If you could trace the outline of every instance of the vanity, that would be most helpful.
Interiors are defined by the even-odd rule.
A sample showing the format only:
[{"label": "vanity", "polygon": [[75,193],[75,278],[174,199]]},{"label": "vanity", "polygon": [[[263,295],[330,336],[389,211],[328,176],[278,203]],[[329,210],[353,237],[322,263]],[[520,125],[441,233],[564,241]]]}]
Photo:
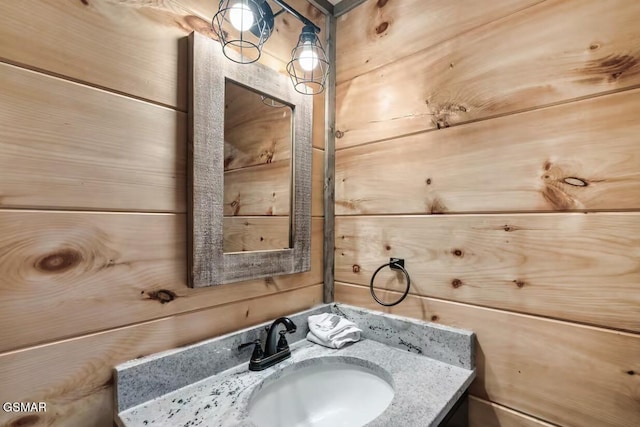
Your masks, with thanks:
[{"label": "vanity", "polygon": [[[475,377],[474,333],[347,305],[331,303],[210,340],[130,361],[115,368],[115,419],[120,427],[169,426],[319,427],[398,426],[466,426],[466,391]],[[225,59],[215,41],[196,33],[190,36],[190,141],[188,161],[189,251],[189,285],[199,288],[302,272],[310,270],[311,202],[311,146],[312,100],[293,89],[287,78],[257,63],[245,68]],[[336,350],[306,341],[309,316],[325,313],[338,314],[362,328],[361,340]],[[255,207],[260,197],[269,197],[271,206],[266,212]],[[256,162],[256,151],[282,156]],[[403,268],[408,292],[410,280],[407,272]],[[263,148],[264,140],[272,141],[273,147]],[[277,341],[278,326],[286,326]]]},{"label": "vanity", "polygon": [[[165,426],[243,426],[247,427],[328,426],[466,426],[465,392],[475,377],[474,354],[475,335],[471,332],[342,304],[327,304],[288,316],[298,327],[289,337],[291,357],[261,371],[250,371],[247,366],[253,349],[241,345],[265,337],[268,323],[189,346],[130,361],[115,368],[116,421],[120,427]],[[340,349],[322,347],[306,340],[308,316],[322,313],[335,313],[356,323],[363,331],[361,340]],[[452,417],[462,420],[453,424]]]}]

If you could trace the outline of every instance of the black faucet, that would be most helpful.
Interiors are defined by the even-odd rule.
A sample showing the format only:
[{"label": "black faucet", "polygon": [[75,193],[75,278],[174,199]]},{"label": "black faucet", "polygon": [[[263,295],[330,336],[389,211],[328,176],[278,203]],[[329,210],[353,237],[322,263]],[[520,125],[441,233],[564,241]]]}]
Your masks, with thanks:
[{"label": "black faucet", "polygon": [[[280,317],[273,322],[269,328],[265,345],[264,352],[262,349],[261,344],[259,339],[252,342],[240,345],[237,349],[241,349],[249,345],[255,344],[254,350],[249,363],[249,370],[256,371],[260,371],[272,366],[290,357],[291,355],[289,347],[285,337],[285,333],[292,333],[296,331],[296,326],[292,320],[286,317]],[[286,329],[279,332],[280,338],[276,341],[277,326],[282,323]]]}]

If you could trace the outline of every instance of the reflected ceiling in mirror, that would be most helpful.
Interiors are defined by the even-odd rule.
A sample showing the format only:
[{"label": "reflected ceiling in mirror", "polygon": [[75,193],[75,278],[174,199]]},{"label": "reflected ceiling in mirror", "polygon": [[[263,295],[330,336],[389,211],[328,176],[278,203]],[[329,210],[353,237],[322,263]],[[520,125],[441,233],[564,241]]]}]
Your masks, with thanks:
[{"label": "reflected ceiling in mirror", "polygon": [[245,87],[231,80],[225,79],[224,142],[224,231],[223,252],[242,252],[281,249],[291,248],[290,229],[291,191],[292,111],[289,106]]}]

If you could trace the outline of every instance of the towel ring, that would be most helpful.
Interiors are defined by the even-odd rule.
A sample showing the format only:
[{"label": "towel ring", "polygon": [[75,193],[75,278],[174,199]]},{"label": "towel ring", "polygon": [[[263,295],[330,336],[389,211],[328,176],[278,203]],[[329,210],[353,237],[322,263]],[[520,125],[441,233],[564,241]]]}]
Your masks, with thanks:
[{"label": "towel ring", "polygon": [[[391,258],[389,263],[384,264],[377,269],[373,274],[370,283],[370,289],[371,295],[376,302],[381,305],[386,306],[394,306],[398,304],[404,300],[409,293],[411,280],[408,272],[404,267],[404,259],[395,258]],[[403,295],[395,302],[391,303],[386,303],[380,300],[376,295],[374,289],[374,280],[379,271],[388,266],[394,270],[401,270],[404,274],[407,280],[406,288]]]}]

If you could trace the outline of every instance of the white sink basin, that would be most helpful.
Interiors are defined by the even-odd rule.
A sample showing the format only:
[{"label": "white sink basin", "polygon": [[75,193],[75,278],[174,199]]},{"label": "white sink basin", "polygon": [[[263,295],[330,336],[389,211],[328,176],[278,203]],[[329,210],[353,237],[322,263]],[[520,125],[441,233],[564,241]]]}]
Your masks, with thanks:
[{"label": "white sink basin", "polygon": [[292,365],[268,377],[254,393],[248,407],[250,419],[257,427],[358,427],[363,426],[377,417],[388,407],[394,395],[391,377],[388,373],[378,366],[363,360],[345,357],[331,357],[312,359]]}]

